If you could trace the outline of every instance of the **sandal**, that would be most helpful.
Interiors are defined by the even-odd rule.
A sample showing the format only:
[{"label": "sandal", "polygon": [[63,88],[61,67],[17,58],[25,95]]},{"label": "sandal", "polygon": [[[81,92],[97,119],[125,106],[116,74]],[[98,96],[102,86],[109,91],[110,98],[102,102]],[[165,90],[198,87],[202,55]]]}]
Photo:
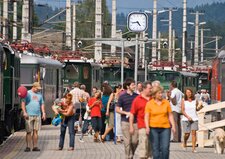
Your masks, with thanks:
[{"label": "sandal", "polygon": [[105,139],[101,137],[100,140],[103,144],[105,141]]},{"label": "sandal", "polygon": [[31,150],[29,147],[25,147],[27,148],[23,151],[26,152],[30,152]]},{"label": "sandal", "polygon": [[34,151],[39,151],[41,150],[37,147],[35,147],[31,150]]}]

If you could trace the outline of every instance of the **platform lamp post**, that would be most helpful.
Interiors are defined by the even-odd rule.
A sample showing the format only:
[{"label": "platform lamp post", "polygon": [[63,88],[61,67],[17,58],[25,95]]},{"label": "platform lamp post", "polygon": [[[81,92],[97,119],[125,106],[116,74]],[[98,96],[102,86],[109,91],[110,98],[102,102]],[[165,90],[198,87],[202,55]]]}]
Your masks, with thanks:
[{"label": "platform lamp post", "polygon": [[130,13],[129,14],[127,20],[127,26],[130,32],[132,32],[136,33],[136,35],[135,42],[136,40],[135,49],[135,66],[134,75],[135,85],[137,85],[137,79],[138,63],[138,44],[139,42],[138,35],[141,31],[142,32],[146,31],[148,27],[148,17],[146,13],[144,12],[132,12]]}]

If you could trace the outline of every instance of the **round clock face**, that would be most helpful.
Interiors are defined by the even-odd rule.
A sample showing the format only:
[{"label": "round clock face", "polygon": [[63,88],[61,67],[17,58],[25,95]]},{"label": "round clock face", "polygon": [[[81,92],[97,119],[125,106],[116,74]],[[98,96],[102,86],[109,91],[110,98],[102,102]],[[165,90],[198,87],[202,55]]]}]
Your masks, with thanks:
[{"label": "round clock face", "polygon": [[133,12],[129,14],[128,17],[128,29],[133,32],[142,32],[147,30],[148,24],[148,18],[146,13]]}]

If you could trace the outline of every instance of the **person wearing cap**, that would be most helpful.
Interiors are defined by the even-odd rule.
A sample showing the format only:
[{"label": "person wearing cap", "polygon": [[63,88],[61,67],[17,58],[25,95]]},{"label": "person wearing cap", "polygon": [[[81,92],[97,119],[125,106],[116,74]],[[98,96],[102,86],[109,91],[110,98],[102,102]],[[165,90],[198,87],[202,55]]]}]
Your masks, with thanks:
[{"label": "person wearing cap", "polygon": [[[29,90],[27,96],[22,101],[21,106],[25,120],[26,136],[26,146],[25,152],[27,152],[31,151],[31,147],[32,147],[32,151],[39,151],[41,150],[37,147],[38,141],[38,130],[40,129],[41,123],[41,116],[43,120],[46,120],[46,115],[45,110],[43,97],[41,93],[39,92],[41,88],[40,83],[36,82],[34,82],[32,86],[31,90]],[[31,145],[31,140],[33,144],[33,148]]]}]

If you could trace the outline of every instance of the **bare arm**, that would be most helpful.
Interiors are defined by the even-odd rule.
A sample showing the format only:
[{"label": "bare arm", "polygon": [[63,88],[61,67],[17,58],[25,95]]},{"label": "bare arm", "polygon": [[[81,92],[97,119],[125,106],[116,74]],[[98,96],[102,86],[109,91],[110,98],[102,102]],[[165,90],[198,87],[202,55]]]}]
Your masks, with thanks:
[{"label": "bare arm", "polygon": [[129,117],[130,113],[122,110],[121,110],[119,106],[116,106],[116,112],[122,115],[128,115]]},{"label": "bare arm", "polygon": [[133,125],[134,121],[134,116],[131,112],[130,115],[129,119],[130,129],[130,133],[133,134],[134,133],[134,129]]},{"label": "bare arm", "polygon": [[23,100],[21,103],[21,110],[22,108],[24,118],[27,119],[28,118],[28,114],[27,114],[25,106],[25,102]]},{"label": "bare arm", "polygon": [[62,112],[63,115],[67,116],[71,116],[72,113],[73,115],[73,108],[74,110],[73,105],[70,105],[67,111],[66,112]]},{"label": "bare arm", "polygon": [[172,130],[175,134],[176,128],[175,127],[175,123],[173,115],[173,113],[171,112],[168,113],[169,117],[169,120],[172,126]]},{"label": "bare arm", "polygon": [[46,119],[45,107],[43,103],[41,106],[42,116],[43,120],[47,120]]},{"label": "bare arm", "polygon": [[107,105],[106,114],[110,113],[109,112],[109,107],[111,102],[112,102],[114,94],[112,92],[111,94],[108,101]]}]

